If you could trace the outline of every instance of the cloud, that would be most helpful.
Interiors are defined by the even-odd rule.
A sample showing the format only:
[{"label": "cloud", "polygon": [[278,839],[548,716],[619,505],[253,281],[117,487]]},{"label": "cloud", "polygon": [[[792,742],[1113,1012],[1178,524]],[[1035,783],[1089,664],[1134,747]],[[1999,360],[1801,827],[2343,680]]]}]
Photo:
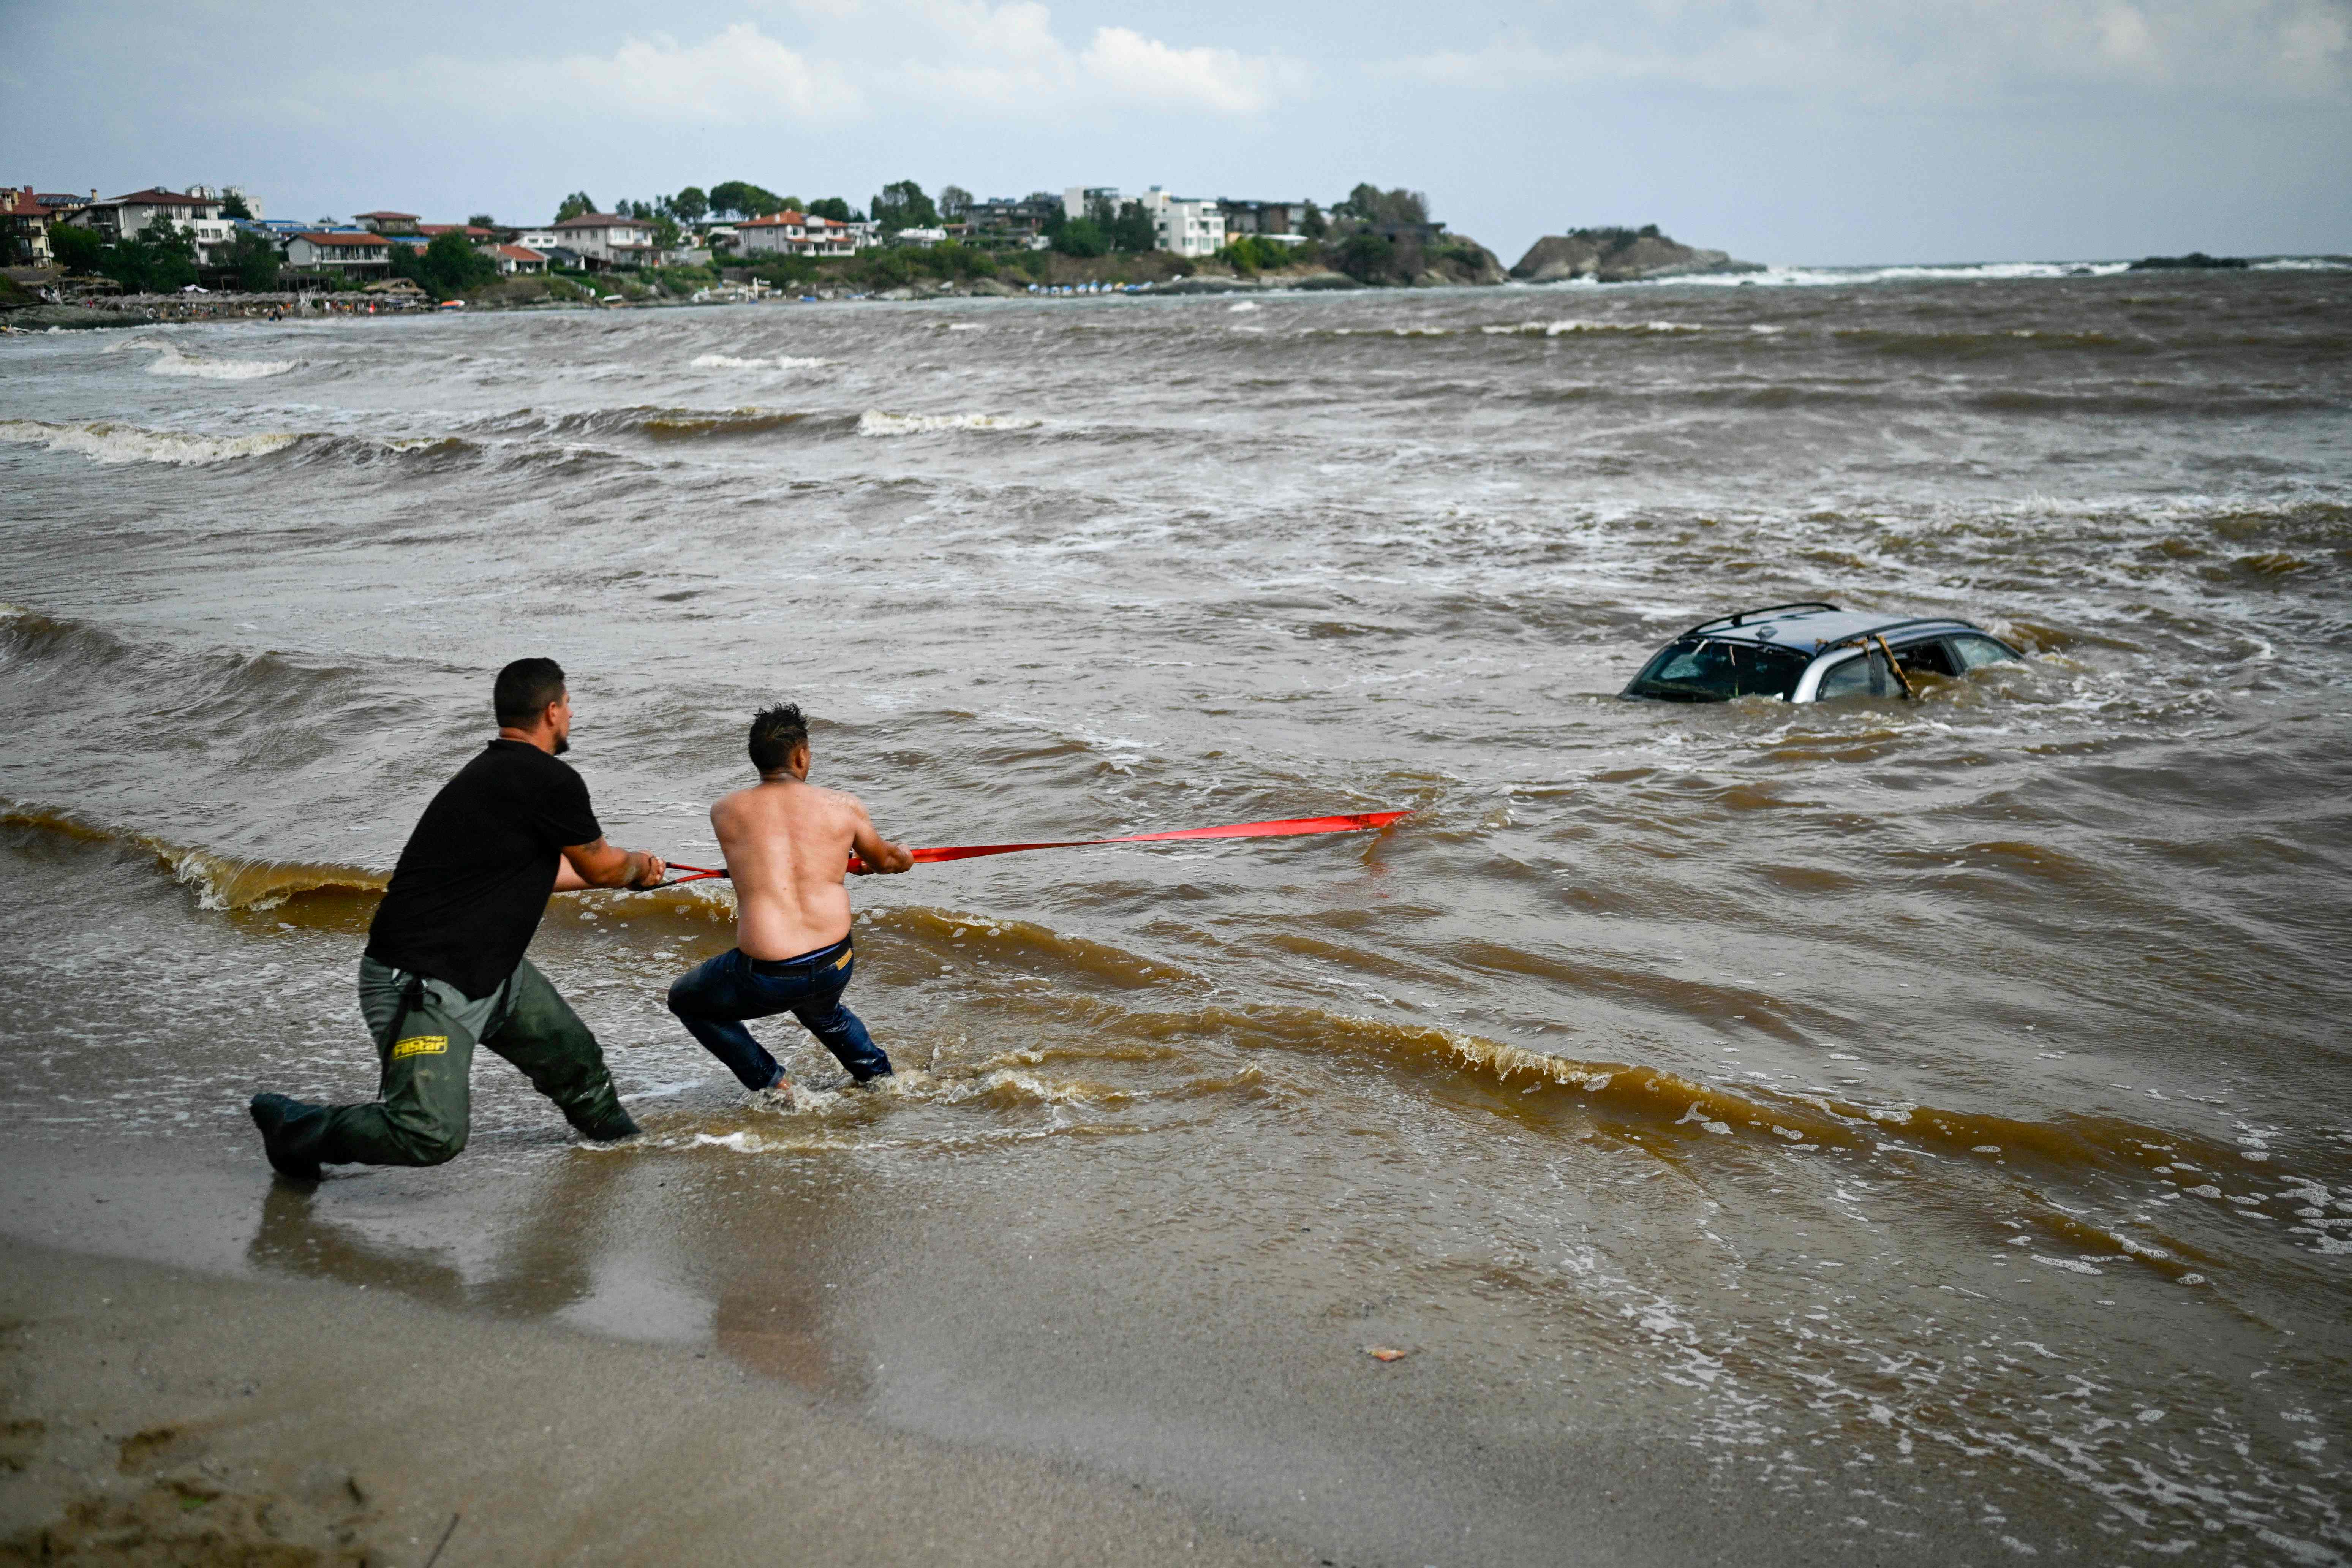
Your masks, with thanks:
[{"label": "cloud", "polygon": [[1225,47],[1176,47],[1123,27],[1098,27],[1085,50],[1075,53],[1052,31],[1050,9],[1034,0],[1010,0],[992,7],[982,0],[918,0],[913,9],[930,27],[930,37],[907,39],[908,47],[933,50],[930,58],[908,58],[894,73],[925,97],[1028,116],[1047,117],[1077,109],[1146,106],[1247,119],[1266,113],[1286,94],[1304,93],[1312,84],[1307,68],[1276,55],[1249,55]]},{"label": "cloud", "polygon": [[1536,83],[1659,82],[1717,90],[1771,90],[1842,95],[1876,102],[1969,99],[1999,91],[2101,83],[2261,96],[2339,92],[2352,83],[2352,34],[2342,0],[1941,0],[1916,5],[1886,5],[1879,0],[1656,0],[1597,15],[1582,37],[1564,43],[1514,31],[1475,51],[1447,50],[1373,62],[1373,74],[1472,89],[1507,89]]},{"label": "cloud", "polygon": [[754,21],[737,21],[698,43],[684,44],[664,34],[627,38],[610,52],[499,62],[428,57],[404,69],[353,81],[341,73],[320,76],[298,99],[337,103],[355,90],[388,101],[441,100],[495,114],[735,126],[856,119],[881,101],[1027,120],[1139,108],[1227,118],[1255,118],[1313,85],[1310,72],[1287,58],[1212,46],[1178,47],[1124,27],[1099,27],[1081,52],[1056,36],[1048,6],[1028,0],[773,0],[770,13],[787,12],[813,40],[800,48],[777,41]]},{"label": "cloud", "polygon": [[1307,84],[1305,69],[1276,57],[1248,57],[1228,48],[1201,47],[1180,49],[1122,27],[1102,27],[1081,57],[1081,65],[1095,85],[1118,96],[1198,108],[1226,116],[1247,117],[1264,114],[1286,93],[1302,91]]},{"label": "cloud", "polygon": [[739,21],[697,45],[682,46],[667,36],[627,39],[609,55],[575,54],[551,59],[489,62],[428,57],[405,71],[375,78],[371,83],[381,96],[444,98],[514,113],[614,117],[647,121],[740,125],[840,119],[863,112],[865,95],[837,63],[810,58],[764,35],[755,24]]}]

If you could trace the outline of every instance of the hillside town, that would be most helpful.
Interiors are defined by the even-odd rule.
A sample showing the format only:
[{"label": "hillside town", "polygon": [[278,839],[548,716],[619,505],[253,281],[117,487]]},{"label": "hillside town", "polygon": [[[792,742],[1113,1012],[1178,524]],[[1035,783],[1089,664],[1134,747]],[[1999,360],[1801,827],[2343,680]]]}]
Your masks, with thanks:
[{"label": "hillside town", "polygon": [[1214,198],[1091,184],[982,199],[951,184],[932,195],[908,179],[886,186],[861,210],[838,195],[808,202],[738,180],[603,208],[583,190],[565,197],[545,223],[508,224],[485,212],[446,222],[390,206],[306,220],[269,215],[257,194],[236,185],[155,186],[111,196],[20,185],[0,189],[0,310],[46,305],[51,324],[93,324],[134,311],[143,318],[559,306],[1143,291],[1205,292],[1249,287],[1347,288],[1641,277],[1746,268],[1718,252],[1694,251],[1648,229],[1587,229],[1547,237],[1508,275],[1493,254],[1432,218],[1425,195],[1362,183],[1327,207],[1307,197]]}]

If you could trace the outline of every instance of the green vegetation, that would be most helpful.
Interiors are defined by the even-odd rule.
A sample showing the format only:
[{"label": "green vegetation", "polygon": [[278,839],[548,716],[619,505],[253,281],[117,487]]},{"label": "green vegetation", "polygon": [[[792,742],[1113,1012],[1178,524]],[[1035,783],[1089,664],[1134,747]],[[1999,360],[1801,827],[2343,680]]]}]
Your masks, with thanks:
[{"label": "green vegetation", "polygon": [[688,185],[668,199],[669,211],[681,222],[691,225],[698,223],[709,214],[710,206],[707,195],[698,187]]},{"label": "green vegetation", "polygon": [[594,213],[598,210],[592,197],[582,190],[568,195],[560,203],[553,222],[559,225],[573,217]]},{"label": "green vegetation", "polygon": [[709,211],[712,216],[754,217],[766,216],[784,209],[784,204],[782,198],[758,185],[740,181],[720,182],[709,188],[708,196]]},{"label": "green vegetation", "polygon": [[875,220],[886,232],[912,227],[937,227],[942,223],[938,208],[917,183],[911,180],[902,180],[887,185],[874,198],[870,207]]},{"label": "green vegetation", "polygon": [[1388,277],[1394,266],[1396,247],[1390,240],[1373,234],[1357,233],[1350,236],[1328,253],[1336,269],[1361,282],[1378,282]]},{"label": "green vegetation", "polygon": [[392,276],[413,280],[436,300],[458,297],[494,281],[498,275],[495,261],[474,247],[462,232],[454,230],[437,236],[425,247],[395,243],[389,246]]},{"label": "green vegetation", "polygon": [[[1296,265],[1301,259],[1298,251],[1292,247],[1259,236],[1244,235],[1230,243],[1216,253],[1216,258],[1229,265],[1239,274],[1245,276],[1266,270],[1281,270]],[[1312,247],[1304,247],[1309,255],[1317,254]]]},{"label": "green vegetation", "polygon": [[825,217],[836,222],[845,223],[863,220],[863,215],[853,210],[843,197],[832,196],[812,203],[806,210],[810,216]]},{"label": "green vegetation", "polygon": [[1087,217],[1067,218],[1054,230],[1051,246],[1055,251],[1067,256],[1088,258],[1104,256],[1110,249],[1109,237],[1094,219]]},{"label": "green vegetation", "polygon": [[889,247],[845,258],[778,257],[748,268],[751,277],[786,292],[823,287],[865,291],[915,285],[926,281],[961,281],[997,276],[1003,264],[999,258],[980,247],[951,240],[927,247]]},{"label": "green vegetation", "polygon": [[239,288],[248,292],[268,292],[276,289],[281,264],[280,254],[275,243],[267,237],[250,230],[239,230],[233,243],[226,262],[227,268],[235,277]]},{"label": "green vegetation", "polygon": [[1358,184],[1346,200],[1333,207],[1331,216],[1362,223],[1427,226],[1430,222],[1425,194],[1399,188],[1384,192],[1371,184]]},{"label": "green vegetation", "polygon": [[223,218],[252,221],[253,216],[244,197],[239,194],[232,192],[225,196],[221,205],[220,215]]},{"label": "green vegetation", "polygon": [[167,221],[158,221],[128,240],[110,242],[100,232],[79,225],[53,225],[50,231],[52,251],[63,271],[70,275],[104,276],[131,292],[169,292],[197,281],[195,240],[192,230],[177,227]]}]

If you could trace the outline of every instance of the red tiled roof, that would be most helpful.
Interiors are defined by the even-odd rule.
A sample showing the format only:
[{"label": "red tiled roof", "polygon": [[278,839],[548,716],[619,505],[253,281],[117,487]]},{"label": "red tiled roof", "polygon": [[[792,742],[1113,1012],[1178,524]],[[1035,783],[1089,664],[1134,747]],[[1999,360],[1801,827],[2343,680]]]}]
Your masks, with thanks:
[{"label": "red tiled roof", "polygon": [[373,234],[356,234],[306,231],[295,237],[307,240],[316,246],[364,246],[383,247],[388,243],[384,237]]},{"label": "red tiled roof", "polygon": [[420,215],[385,210],[355,214],[355,217],[415,221]]},{"label": "red tiled roof", "polygon": [[614,215],[583,214],[553,225],[558,229],[593,227],[628,226],[650,228],[652,225],[646,221]]},{"label": "red tiled roof", "polygon": [[502,244],[494,247],[496,254],[505,258],[514,260],[545,260],[545,257],[541,252],[518,245]]},{"label": "red tiled roof", "polygon": [[24,190],[0,189],[0,215],[26,217],[39,217],[51,216],[55,210],[40,202],[27,188]]}]

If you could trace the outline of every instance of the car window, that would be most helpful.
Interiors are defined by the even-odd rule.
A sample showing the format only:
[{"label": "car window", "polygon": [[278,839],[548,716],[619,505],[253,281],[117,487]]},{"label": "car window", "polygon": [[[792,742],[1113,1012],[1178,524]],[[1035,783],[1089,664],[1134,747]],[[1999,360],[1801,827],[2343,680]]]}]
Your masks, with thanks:
[{"label": "car window", "polygon": [[1959,635],[1948,639],[1964,669],[1976,669],[1990,664],[2016,661],[2018,656],[1993,637],[1975,635]]},{"label": "car window", "polygon": [[1822,678],[1817,688],[1817,700],[1860,696],[1887,697],[1900,689],[1889,673],[1884,657],[1874,647],[1832,668]]},{"label": "car window", "polygon": [[1959,666],[1940,638],[1895,647],[1896,660],[1906,675],[1958,676]]},{"label": "car window", "polygon": [[1804,656],[1782,647],[1687,637],[1663,648],[1627,688],[1627,695],[1684,700],[1718,700],[1738,696],[1761,695],[1788,699],[1810,662]]}]

